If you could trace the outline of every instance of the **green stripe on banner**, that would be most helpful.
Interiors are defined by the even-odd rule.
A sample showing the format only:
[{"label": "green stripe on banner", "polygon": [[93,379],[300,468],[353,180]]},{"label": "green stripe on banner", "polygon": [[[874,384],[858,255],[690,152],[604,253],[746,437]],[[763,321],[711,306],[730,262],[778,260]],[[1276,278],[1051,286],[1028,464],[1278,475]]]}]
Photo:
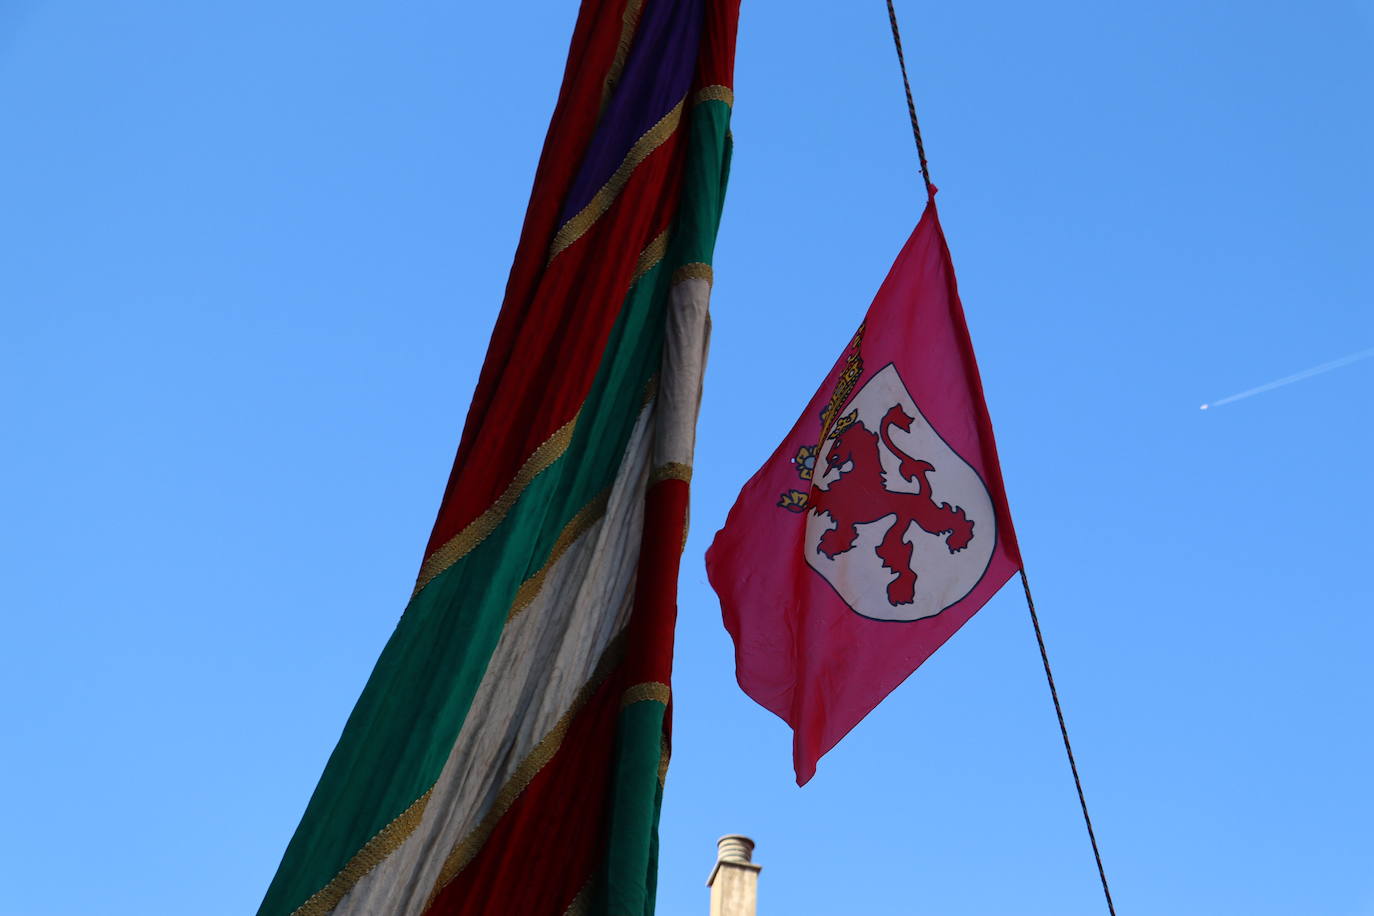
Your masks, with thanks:
[{"label": "green stripe on banner", "polygon": [[688,130],[688,150],[684,191],[677,217],[672,260],[675,266],[692,263],[711,263],[723,207],[733,146],[729,132],[731,108],[723,102],[712,100],[700,103],[694,107]]},{"label": "green stripe on banner", "polygon": [[519,585],[546,563],[561,532],[577,512],[613,482],[641,408],[647,384],[660,366],[668,275],[661,264],[643,276],[631,292],[612,333],[567,452],[527,487],[502,524],[472,551],[429,583],[409,604],[357,702],[259,910],[260,916],[287,916],[334,879],[364,845],[430,789],[442,770],[502,631]]},{"label": "green stripe on banner", "polygon": [[653,916],[658,853],[657,829],[662,796],[659,775],[666,706],[659,701],[642,701],[623,708],[618,722],[608,840],[601,878],[590,912],[596,916]]}]

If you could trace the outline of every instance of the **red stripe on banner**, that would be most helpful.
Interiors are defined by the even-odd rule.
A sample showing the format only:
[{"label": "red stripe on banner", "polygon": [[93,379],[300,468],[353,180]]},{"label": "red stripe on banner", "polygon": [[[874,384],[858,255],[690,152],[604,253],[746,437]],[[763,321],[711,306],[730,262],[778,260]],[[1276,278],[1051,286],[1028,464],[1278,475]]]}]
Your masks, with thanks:
[{"label": "red stripe on banner", "polygon": [[[581,167],[581,162],[599,121],[603,89],[618,47],[626,0],[584,0],[570,47],[561,89],[544,144],[504,300],[505,308],[520,308],[533,298],[553,234],[556,230],[562,201]],[[519,333],[519,321],[499,323],[491,343],[495,355],[497,344],[510,345]]]},{"label": "red stripe on banner", "polygon": [[[529,305],[519,310],[504,307],[466,423],[464,436],[426,553],[426,558],[487,510],[507,487],[525,460],[557,430],[577,415],[595,376],[604,347],[628,291],[640,253],[673,220],[680,196],[684,145],[680,128],[638,166],[611,208],[582,236],[549,264]],[[482,434],[480,450],[469,440],[479,428]]]},{"label": "red stripe on banner", "polygon": [[626,674],[628,683],[658,682],[669,684],[671,679],[677,604],[677,585],[681,555],[686,534],[689,488],[687,482],[677,479],[666,479],[650,487],[646,496],[646,511],[636,587],[635,609],[627,636]]},{"label": "red stripe on banner", "polygon": [[424,916],[482,916],[486,914],[563,914],[596,868],[604,847],[604,824],[623,679],[613,675],[598,689],[574,719],[557,753],[540,771],[499,822],[476,857],[429,903]]},{"label": "red stripe on banner", "polygon": [[[635,609],[627,635],[626,684],[659,682],[671,686],[677,613],[677,590],[681,558],[687,536],[690,488],[687,481],[668,478],[651,486],[646,495],[646,513],[636,586]],[[667,752],[671,753],[673,703],[670,697],[663,719],[663,738]]]},{"label": "red stripe on banner", "polygon": [[725,2],[714,2],[707,5],[696,83],[697,88],[714,85],[722,85],[733,89],[733,78],[740,0],[725,0]]}]

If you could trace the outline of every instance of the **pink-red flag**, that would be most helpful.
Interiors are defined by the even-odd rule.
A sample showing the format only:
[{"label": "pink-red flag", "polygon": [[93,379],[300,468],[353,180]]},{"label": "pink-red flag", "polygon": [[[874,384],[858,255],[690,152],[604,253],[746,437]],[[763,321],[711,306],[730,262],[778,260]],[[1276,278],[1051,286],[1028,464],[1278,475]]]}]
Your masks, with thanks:
[{"label": "pink-red flag", "polygon": [[814,775],[817,761],[969,619],[1021,566],[982,388],[933,196],[850,343],[782,444],[746,484],[706,556],[708,576],[722,603],[725,624],[735,641],[737,678],[746,693],[793,726],[796,779],[802,785]]}]

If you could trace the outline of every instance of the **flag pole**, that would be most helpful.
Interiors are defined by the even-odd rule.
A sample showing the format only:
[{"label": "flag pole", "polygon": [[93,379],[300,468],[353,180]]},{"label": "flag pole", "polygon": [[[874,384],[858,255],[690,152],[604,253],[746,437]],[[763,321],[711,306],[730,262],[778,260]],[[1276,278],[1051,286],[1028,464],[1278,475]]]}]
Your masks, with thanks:
[{"label": "flag pole", "polygon": [[[1045,673],[1076,790],[1110,916],[1116,916],[1114,905],[1068,732],[1061,704],[1057,692],[1047,651],[1023,561],[1019,572]],[[929,173],[929,168],[905,62],[899,27],[893,0],[886,0],[892,34],[903,82],[911,124],[916,145],[921,175],[929,199],[933,199],[934,190]]]}]

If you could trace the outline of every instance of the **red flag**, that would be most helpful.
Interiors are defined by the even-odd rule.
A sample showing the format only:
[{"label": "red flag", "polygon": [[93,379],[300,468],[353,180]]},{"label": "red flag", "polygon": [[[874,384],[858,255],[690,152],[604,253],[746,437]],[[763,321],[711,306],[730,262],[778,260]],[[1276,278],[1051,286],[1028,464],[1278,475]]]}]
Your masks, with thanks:
[{"label": "red flag", "polygon": [[780,447],[746,484],[706,556],[708,576],[722,603],[724,621],[735,642],[738,681],[746,693],[793,726],[796,778],[801,785],[813,777],[817,761],[971,617],[1021,566],[980,381],[932,191],[931,199],[850,343]]}]

